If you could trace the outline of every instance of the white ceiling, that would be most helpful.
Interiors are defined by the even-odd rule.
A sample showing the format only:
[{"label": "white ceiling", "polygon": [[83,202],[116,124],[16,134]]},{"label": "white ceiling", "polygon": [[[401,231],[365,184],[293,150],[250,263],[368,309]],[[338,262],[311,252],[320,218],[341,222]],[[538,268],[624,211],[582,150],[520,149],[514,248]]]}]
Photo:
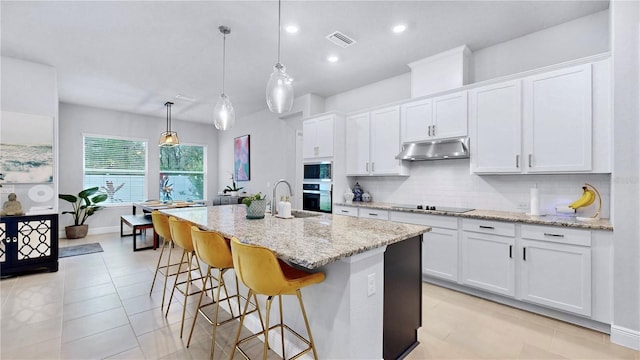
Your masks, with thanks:
[{"label": "white ceiling", "polygon": [[[53,1],[49,2],[1,1],[1,55],[52,65],[58,70],[59,101],[164,117],[164,101],[174,101],[173,118],[211,123],[213,108],[221,91],[222,37],[217,28],[220,24],[232,28],[227,38],[227,63],[226,90],[239,117],[265,109],[265,86],[277,55],[277,1],[137,1],[123,2]],[[407,72],[411,62],[466,43],[473,51],[609,8],[608,1],[284,1],[282,5],[282,25],[294,23],[301,27],[297,34],[282,33],[282,62],[294,80],[296,95],[314,93],[324,97]],[[337,29],[358,41],[355,45],[343,50],[324,37]],[[408,25],[408,31],[399,35],[391,32],[390,27],[401,22]],[[325,58],[330,54],[339,55],[340,62],[330,64]],[[177,93],[197,100],[194,102],[175,99]]]}]

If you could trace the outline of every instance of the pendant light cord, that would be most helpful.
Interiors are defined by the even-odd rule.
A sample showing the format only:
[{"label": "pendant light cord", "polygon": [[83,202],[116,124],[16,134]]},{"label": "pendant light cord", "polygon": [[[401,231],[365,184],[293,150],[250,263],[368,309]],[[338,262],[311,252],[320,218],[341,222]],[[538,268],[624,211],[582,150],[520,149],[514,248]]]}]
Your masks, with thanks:
[{"label": "pendant light cord", "polygon": [[226,59],[226,35],[227,34],[223,33],[223,53],[222,72],[222,92],[224,95],[225,91],[225,79]]},{"label": "pendant light cord", "polygon": [[171,133],[171,105],[169,102],[167,105],[167,132]]},{"label": "pendant light cord", "polygon": [[280,64],[280,58],[281,38],[281,0],[279,0],[278,3],[278,50],[277,63]]}]

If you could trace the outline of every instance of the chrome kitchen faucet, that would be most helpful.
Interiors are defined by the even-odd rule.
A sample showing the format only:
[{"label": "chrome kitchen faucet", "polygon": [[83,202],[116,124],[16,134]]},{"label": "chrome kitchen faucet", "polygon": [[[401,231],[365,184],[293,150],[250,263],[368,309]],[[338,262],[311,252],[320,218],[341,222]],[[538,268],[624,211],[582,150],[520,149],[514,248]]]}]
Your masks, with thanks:
[{"label": "chrome kitchen faucet", "polygon": [[271,203],[271,212],[272,216],[276,216],[276,200],[275,202],[276,192],[277,188],[280,183],[284,183],[288,186],[289,194],[290,198],[293,198],[293,194],[291,186],[285,179],[279,179],[275,184],[273,188],[273,191]]}]

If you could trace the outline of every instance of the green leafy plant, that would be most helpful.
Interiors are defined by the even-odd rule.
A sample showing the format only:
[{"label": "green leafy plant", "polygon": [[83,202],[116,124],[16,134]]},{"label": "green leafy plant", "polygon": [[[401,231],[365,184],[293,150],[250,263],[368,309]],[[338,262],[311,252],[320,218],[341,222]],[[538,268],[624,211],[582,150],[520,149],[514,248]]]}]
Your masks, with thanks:
[{"label": "green leafy plant", "polygon": [[59,198],[67,201],[71,203],[74,211],[63,211],[62,214],[70,214],[74,218],[74,226],[83,225],[87,218],[105,207],[98,205],[96,205],[107,200],[108,196],[109,195],[101,193],[95,194],[100,190],[97,186],[83,190],[76,195],[66,194],[59,194]]},{"label": "green leafy plant", "polygon": [[253,201],[258,200],[262,200],[266,199],[266,195],[264,195],[259,192],[259,193],[243,198],[242,203],[248,207],[250,206]]}]

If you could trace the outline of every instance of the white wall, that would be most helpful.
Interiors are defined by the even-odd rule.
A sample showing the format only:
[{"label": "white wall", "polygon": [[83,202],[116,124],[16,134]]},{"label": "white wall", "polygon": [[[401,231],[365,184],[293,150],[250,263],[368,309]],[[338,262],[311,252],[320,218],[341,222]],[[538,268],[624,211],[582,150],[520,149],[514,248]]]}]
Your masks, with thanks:
[{"label": "white wall", "polygon": [[[238,185],[244,187],[243,191],[250,194],[261,192],[268,195],[268,201],[272,196],[272,188],[276,181],[285,178],[293,187],[295,183],[296,131],[301,129],[301,115],[288,120],[279,119],[278,115],[265,110],[237,119],[233,128],[227,131],[219,133],[219,144],[218,191],[222,191],[226,186],[231,184],[230,175],[233,171],[233,142],[235,137],[250,134],[250,180],[239,182]],[[286,186],[281,185],[277,194],[286,194]]]},{"label": "white wall", "polygon": [[555,26],[492,46],[482,49],[474,49],[470,69],[470,82],[477,82],[546,66],[609,51],[609,34],[608,30],[609,22],[608,11],[606,10]]},{"label": "white wall", "polygon": [[[148,167],[147,198],[159,198],[159,150],[157,143],[160,133],[165,130],[166,123],[165,110],[160,110],[158,118],[71,104],[60,103],[60,141],[60,193],[76,194],[83,189],[83,134],[93,134],[144,139],[148,141]],[[172,129],[177,131],[182,144],[207,145],[207,166],[208,174],[206,181],[205,198],[210,199],[216,194],[218,186],[218,154],[217,131],[213,125],[172,120]],[[124,206],[111,206],[90,217],[87,222],[90,226],[90,233],[96,233],[119,230],[119,219],[122,214],[130,214],[132,210],[131,205]],[[71,216],[64,215],[59,218],[61,227],[71,224]],[[70,206],[65,202],[60,202],[60,210],[66,210]]]},{"label": "white wall", "polygon": [[[58,104],[57,74],[55,69],[50,66],[2,56],[0,60],[1,84],[1,99],[0,103],[2,111],[41,115],[51,117],[54,122],[54,165],[53,184],[44,184],[50,186],[56,195],[59,182],[58,171],[58,148],[57,144]],[[28,211],[33,206],[53,206],[52,212],[57,211],[57,195],[50,201],[39,203],[30,200],[28,196],[28,190],[36,184],[10,184],[0,188],[3,193],[0,203],[6,200],[5,193],[12,191],[16,193],[24,211]]]},{"label": "white wall", "polygon": [[640,95],[639,48],[640,36],[638,32],[640,24],[640,7],[638,2],[620,1],[612,1],[611,8],[613,91],[613,136],[614,152],[612,193],[614,200],[613,210],[614,216],[613,220],[615,232],[613,261],[614,265],[613,304],[613,320],[611,341],[640,350],[640,187],[640,148],[638,144],[640,129],[639,99]]},{"label": "white wall", "polygon": [[411,82],[410,72],[364,86],[331,96],[326,98],[325,103],[325,111],[340,111],[345,113],[397,101],[410,98],[411,94],[410,88]]}]

